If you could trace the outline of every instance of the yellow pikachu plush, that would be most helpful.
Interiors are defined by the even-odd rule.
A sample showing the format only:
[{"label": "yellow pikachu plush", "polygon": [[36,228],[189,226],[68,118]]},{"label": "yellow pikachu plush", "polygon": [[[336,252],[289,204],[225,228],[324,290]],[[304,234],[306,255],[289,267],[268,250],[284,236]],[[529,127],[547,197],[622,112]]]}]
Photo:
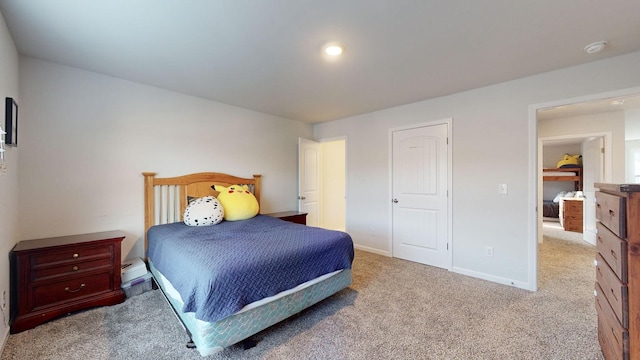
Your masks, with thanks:
[{"label": "yellow pikachu plush", "polygon": [[582,155],[575,155],[565,154],[561,160],[557,163],[557,168],[566,167],[576,167],[580,164]]},{"label": "yellow pikachu plush", "polygon": [[215,190],[220,192],[217,198],[224,209],[224,220],[231,221],[242,220],[251,218],[257,215],[259,211],[259,205],[256,198],[249,190],[248,185],[234,185],[227,187],[216,185]]}]

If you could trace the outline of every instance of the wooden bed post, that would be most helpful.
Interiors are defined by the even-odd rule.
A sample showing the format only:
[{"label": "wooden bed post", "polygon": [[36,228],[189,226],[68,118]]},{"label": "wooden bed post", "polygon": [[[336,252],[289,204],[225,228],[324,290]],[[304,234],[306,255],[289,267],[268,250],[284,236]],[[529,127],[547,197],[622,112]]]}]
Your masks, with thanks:
[{"label": "wooden bed post", "polygon": [[154,178],[156,174],[155,172],[143,172],[144,180],[145,184],[144,203],[145,214],[144,225],[144,259],[146,262],[146,252],[148,245],[147,232],[150,227],[153,226],[154,220],[155,207],[154,200]]},{"label": "wooden bed post", "polygon": [[[261,176],[263,175],[254,174],[253,176],[255,181],[254,188],[254,196],[256,197],[258,204],[261,204],[260,200],[261,192]],[[261,207],[258,208],[261,209]],[[259,212],[260,214],[260,209]]]}]

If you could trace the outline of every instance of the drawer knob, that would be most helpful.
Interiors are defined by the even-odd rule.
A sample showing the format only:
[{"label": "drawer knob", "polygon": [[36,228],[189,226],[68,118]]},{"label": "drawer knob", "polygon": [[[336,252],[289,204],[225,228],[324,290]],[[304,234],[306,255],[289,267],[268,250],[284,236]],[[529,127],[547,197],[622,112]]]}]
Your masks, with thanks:
[{"label": "drawer knob", "polygon": [[65,292],[67,292],[74,293],[79,291],[85,287],[85,285],[83,282],[78,289],[74,290],[72,290],[68,287],[65,288]]},{"label": "drawer knob", "polygon": [[609,214],[612,216],[615,216],[615,214],[613,210],[609,210]]},{"label": "drawer knob", "polygon": [[77,266],[73,266],[72,270],[75,271],[76,271],[80,268]]},{"label": "drawer knob", "polygon": [[79,256],[79,254],[77,253],[75,253],[71,256],[74,258],[78,258]]}]

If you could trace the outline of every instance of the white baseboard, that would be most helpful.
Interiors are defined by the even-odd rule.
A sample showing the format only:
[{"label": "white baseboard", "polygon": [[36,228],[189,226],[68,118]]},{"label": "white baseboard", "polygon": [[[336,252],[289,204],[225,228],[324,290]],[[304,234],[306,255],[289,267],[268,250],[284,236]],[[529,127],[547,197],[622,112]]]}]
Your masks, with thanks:
[{"label": "white baseboard", "polygon": [[10,328],[9,326],[5,326],[1,331],[0,336],[1,338],[0,354],[2,354],[4,350],[5,346],[9,336]]},{"label": "white baseboard", "polygon": [[360,245],[356,244],[354,244],[354,248],[360,250],[361,250],[372,253],[388,257],[391,257],[391,254],[388,252],[373,248]]},{"label": "white baseboard", "polygon": [[529,283],[516,280],[487,274],[462,268],[457,267],[453,267],[451,271],[457,273],[468,276],[492,282],[515,287],[520,288],[526,290],[532,290]]}]

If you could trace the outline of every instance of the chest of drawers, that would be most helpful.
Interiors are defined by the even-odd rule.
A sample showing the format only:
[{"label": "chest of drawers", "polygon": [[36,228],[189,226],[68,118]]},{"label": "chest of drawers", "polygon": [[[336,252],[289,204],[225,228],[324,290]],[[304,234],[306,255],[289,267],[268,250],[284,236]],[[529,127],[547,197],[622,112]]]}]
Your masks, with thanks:
[{"label": "chest of drawers", "polygon": [[564,230],[569,231],[583,233],[583,199],[564,199],[562,202],[563,206],[562,217]]},{"label": "chest of drawers", "polygon": [[11,318],[11,334],[24,331],[61,315],[91,307],[117,304],[124,300],[124,293],[121,288],[120,270],[121,260],[121,242],[125,236],[120,230],[104,232],[24,241],[19,242],[11,252]]},{"label": "chest of drawers", "polygon": [[619,185],[596,183],[595,187],[599,189],[596,195],[597,241],[595,299],[598,322],[598,339],[605,359],[640,359],[640,184]]}]

